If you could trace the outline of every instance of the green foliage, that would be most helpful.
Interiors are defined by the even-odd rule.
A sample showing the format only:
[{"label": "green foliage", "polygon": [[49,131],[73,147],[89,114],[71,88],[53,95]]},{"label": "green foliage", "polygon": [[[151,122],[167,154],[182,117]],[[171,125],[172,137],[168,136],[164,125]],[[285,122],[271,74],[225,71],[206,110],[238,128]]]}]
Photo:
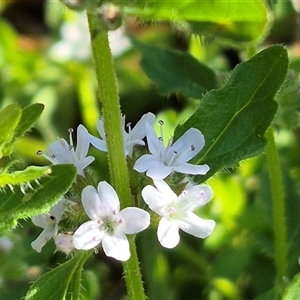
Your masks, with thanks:
[{"label": "green foliage", "polygon": [[300,273],[298,273],[294,278],[287,288],[286,289],[284,295],[283,294],[282,300],[300,299]]},{"label": "green foliage", "polygon": [[0,208],[0,231],[2,231],[16,226],[18,219],[23,219],[47,212],[54,205],[55,205],[68,190],[73,182],[76,175],[76,168],[72,165],[55,165],[50,167],[32,168],[26,170],[24,176],[21,171],[15,176],[20,180],[23,178],[27,179],[36,177],[32,192],[27,189],[24,195],[21,189],[17,189],[14,191],[7,190],[0,194],[1,199]]},{"label": "green foliage", "polygon": [[210,177],[221,168],[230,167],[237,165],[242,160],[256,155],[263,151],[266,145],[264,134],[271,122],[276,112],[277,105],[273,98],[281,85],[286,75],[288,64],[287,53],[283,46],[275,45],[262,51],[247,61],[242,63],[235,68],[228,81],[221,89],[210,91],[204,96],[198,109],[184,124],[177,126],[174,135],[176,140],[187,130],[192,127],[198,128],[203,134],[205,138],[205,147],[194,160],[194,163],[201,164],[205,163],[209,165],[210,169],[208,173],[204,176],[198,177],[197,182],[203,181]]},{"label": "green foliage", "polygon": [[0,111],[0,158],[7,156],[11,154],[13,150],[13,144],[16,140],[24,135],[33,125],[41,114],[44,108],[42,104],[35,103],[26,107],[22,110],[20,106],[16,104],[9,105]]},{"label": "green foliage", "polygon": [[172,1],[170,6],[170,1],[166,0],[160,1],[142,1],[132,2],[129,4],[122,1],[114,1],[123,7],[125,14],[146,20],[157,21],[173,21],[177,22],[184,21],[188,21],[191,28],[194,32],[207,35],[227,38],[238,41],[252,41],[258,39],[261,35],[267,22],[267,14],[266,9],[262,1],[233,1],[221,0],[217,1],[205,0],[200,1],[194,0],[176,1]]},{"label": "green foliage", "polygon": [[63,300],[80,299],[81,279],[81,274],[84,262],[85,262],[89,255],[89,252],[84,252],[77,255],[68,261],[40,277],[31,287],[26,296],[24,300],[39,300],[41,299],[58,300],[58,299]]},{"label": "green foliage", "polygon": [[217,87],[216,75],[211,69],[198,61],[188,53],[181,52],[164,49],[140,43],[136,40],[132,39],[133,44],[142,54],[141,66],[149,78],[157,84],[161,92],[167,94],[174,92],[180,92],[195,98],[202,98],[202,94],[209,90]]}]

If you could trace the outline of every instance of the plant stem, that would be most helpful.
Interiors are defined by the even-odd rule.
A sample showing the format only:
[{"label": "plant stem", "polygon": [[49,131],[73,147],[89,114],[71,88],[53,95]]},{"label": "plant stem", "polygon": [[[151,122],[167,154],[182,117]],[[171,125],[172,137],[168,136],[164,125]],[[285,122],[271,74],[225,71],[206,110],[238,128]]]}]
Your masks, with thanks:
[{"label": "plant stem", "polygon": [[273,219],[275,240],[275,261],[277,273],[276,278],[277,291],[280,293],[284,287],[284,279],[286,275],[287,269],[287,252],[286,233],[285,214],[284,195],[284,191],[280,167],[279,156],[276,147],[274,138],[274,134],[272,128],[268,128],[267,133],[268,145],[266,150],[272,194]]},{"label": "plant stem", "polygon": [[[112,54],[109,46],[108,31],[99,27],[99,21],[95,15],[88,13],[88,19],[91,37],[91,42],[96,71],[100,101],[102,105],[102,111],[104,123],[104,129],[106,133],[106,141],[108,156],[108,162],[112,183],[120,199],[121,207],[127,207],[131,205],[131,197],[129,185],[129,179],[125,155],[124,152],[121,116],[116,78]],[[129,239],[131,255],[130,259],[122,264],[123,266],[129,299],[136,300],[141,300],[146,299],[137,255],[134,236],[130,236]]]}]

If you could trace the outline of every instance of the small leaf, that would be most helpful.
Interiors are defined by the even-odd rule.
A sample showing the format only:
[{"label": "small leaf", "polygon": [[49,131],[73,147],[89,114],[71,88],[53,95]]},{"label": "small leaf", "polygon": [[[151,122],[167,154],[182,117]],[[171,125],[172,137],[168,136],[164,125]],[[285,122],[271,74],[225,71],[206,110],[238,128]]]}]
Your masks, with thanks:
[{"label": "small leaf", "polygon": [[[43,299],[52,300],[77,299],[80,299],[81,274],[84,263],[90,254],[89,252],[84,252],[77,255],[68,261],[62,264],[56,268],[47,273],[43,275],[37,280],[34,283],[30,288],[25,297],[25,300],[39,300]],[[72,289],[71,287],[76,287],[77,292]]]},{"label": "small leaf", "polygon": [[300,273],[298,273],[293,279],[292,281],[286,289],[284,294],[282,298],[282,300],[300,299]]},{"label": "small leaf", "polygon": [[192,127],[197,128],[202,132],[205,138],[205,145],[203,149],[192,162],[197,164],[208,164],[210,168],[209,172],[204,176],[195,178],[196,181],[204,181],[221,168],[235,166],[242,160],[256,155],[263,151],[266,145],[264,134],[271,122],[275,114],[277,108],[277,104],[273,99],[276,93],[286,76],[288,64],[287,51],[281,45],[276,45],[262,51],[247,61],[238,65],[234,70],[227,83],[221,89],[209,91],[202,100],[198,109],[184,124],[176,127],[174,136],[176,141],[185,131]]},{"label": "small leaf", "polygon": [[44,109],[44,105],[39,103],[34,103],[23,108],[22,112],[22,116],[20,121],[16,129],[15,128],[14,139],[21,137],[26,131],[27,131],[32,127],[43,111]]},{"label": "small leaf", "polygon": [[51,168],[49,167],[41,167],[31,166],[21,171],[17,171],[9,173],[10,172],[4,172],[0,170],[0,188],[4,188],[6,186],[10,186],[11,189],[15,185],[25,185],[30,182],[36,180],[37,180],[51,172]]},{"label": "small leaf", "polygon": [[174,92],[180,92],[194,98],[202,99],[202,94],[207,92],[207,91],[217,87],[217,82],[215,73],[208,67],[198,61],[188,53],[164,49],[140,43],[136,40],[132,39],[133,44],[142,54],[141,66],[149,78],[157,84],[161,92],[167,94]]},{"label": "small leaf", "polygon": [[11,142],[13,138],[15,128],[16,128],[21,118],[22,111],[21,107],[16,104],[11,104],[6,107],[2,110],[0,112],[0,158],[7,155],[11,154],[12,150]]},{"label": "small leaf", "polygon": [[0,193],[0,231],[8,229],[16,226],[18,219],[23,219],[47,212],[48,212],[53,205],[55,205],[68,190],[73,182],[77,173],[76,168],[70,164],[62,165],[52,165],[48,170],[47,175],[38,179],[39,184],[32,184],[34,190],[27,190],[25,196],[20,189],[16,188],[14,192],[10,191],[5,191],[5,193]]}]

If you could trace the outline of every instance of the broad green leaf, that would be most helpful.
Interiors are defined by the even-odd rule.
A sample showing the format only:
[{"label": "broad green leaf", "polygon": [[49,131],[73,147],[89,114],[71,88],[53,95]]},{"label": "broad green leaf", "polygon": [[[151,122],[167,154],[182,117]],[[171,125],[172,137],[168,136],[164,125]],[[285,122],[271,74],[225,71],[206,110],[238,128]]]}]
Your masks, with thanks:
[{"label": "broad green leaf", "polygon": [[20,188],[15,188],[14,192],[7,190],[4,192],[0,193],[0,231],[8,229],[16,226],[18,219],[23,219],[47,212],[51,207],[57,203],[70,187],[76,175],[76,167],[70,164],[65,165],[54,165],[48,168],[47,174],[39,179],[38,182],[31,182],[32,190],[27,188],[24,195]]},{"label": "broad green leaf", "polygon": [[68,261],[62,264],[56,268],[45,274],[40,277],[30,288],[25,297],[25,300],[39,300],[43,299],[52,300],[61,300],[70,299],[76,300],[80,299],[81,277],[82,268],[84,263],[90,254],[89,252],[84,252],[77,255]]},{"label": "broad green leaf", "polygon": [[287,51],[281,45],[275,45],[262,51],[247,61],[240,64],[235,68],[226,84],[221,89],[209,91],[202,100],[199,107],[193,115],[182,125],[177,126],[174,136],[176,141],[185,131],[192,127],[197,128],[202,132],[205,138],[205,145],[203,149],[192,162],[196,164],[208,164],[210,168],[209,172],[204,176],[199,176],[196,181],[203,181],[211,176],[221,168],[235,166],[242,160],[256,155],[262,152],[266,145],[264,134],[271,122],[275,114],[277,108],[277,104],[273,99],[277,91],[284,80],[287,72],[288,62]]},{"label": "broad green leaf", "polygon": [[132,1],[128,4],[129,1],[114,1],[123,6],[124,13],[141,19],[155,21],[173,21],[177,22],[184,21],[188,21],[192,29],[198,33],[211,35],[228,38],[239,41],[249,41],[256,40],[262,33],[267,22],[267,13],[263,1],[236,1],[220,0],[216,1],[212,0],[188,0],[174,1],[162,0],[158,1],[148,0],[143,1]]},{"label": "broad green leaf", "polygon": [[44,109],[44,105],[39,103],[34,103],[34,104],[26,106],[22,111],[22,116],[20,121],[16,129],[15,130],[14,137],[15,139],[20,137],[27,131],[32,127],[43,111]]},{"label": "broad green leaf", "polygon": [[6,107],[2,110],[0,112],[0,158],[1,158],[10,154],[12,150],[11,146],[9,146],[9,145],[13,138],[15,128],[16,128],[18,124],[20,119],[21,119],[22,111],[21,107],[16,104],[11,104]]},{"label": "broad green leaf", "polygon": [[282,300],[287,300],[300,299],[300,273],[298,273],[293,279],[292,281],[286,289],[284,295],[283,294]]},{"label": "broad green leaf", "polygon": [[198,98],[202,98],[202,94],[212,89],[217,87],[217,82],[215,74],[211,69],[198,61],[188,53],[164,49],[140,43],[136,40],[132,39],[133,44],[142,54],[141,66],[149,78],[157,84],[161,92],[167,94],[174,92],[181,92],[191,97]]}]

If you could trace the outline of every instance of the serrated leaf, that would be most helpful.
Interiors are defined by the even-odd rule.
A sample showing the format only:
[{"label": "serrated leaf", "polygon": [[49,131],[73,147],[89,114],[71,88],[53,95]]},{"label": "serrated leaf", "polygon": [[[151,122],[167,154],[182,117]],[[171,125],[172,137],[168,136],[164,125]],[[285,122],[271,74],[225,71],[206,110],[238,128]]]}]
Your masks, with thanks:
[{"label": "serrated leaf", "polygon": [[267,13],[263,1],[236,1],[220,0],[216,1],[208,0],[188,0],[174,1],[162,0],[158,1],[148,0],[143,1],[131,1],[130,3],[122,1],[114,1],[123,7],[124,13],[141,19],[155,21],[172,21],[176,22],[185,21],[189,22],[193,30],[199,33],[213,35],[219,37],[229,38],[238,41],[252,41],[257,39],[262,33],[267,22]]},{"label": "serrated leaf", "polygon": [[300,299],[300,273],[298,273],[293,279],[292,281],[286,289],[284,294],[282,298],[282,300],[285,300]]},{"label": "serrated leaf", "polygon": [[[79,299],[81,282],[81,273],[83,265],[86,260],[90,254],[88,252],[84,252],[74,257],[56,268],[45,274],[40,277],[30,288],[25,297],[25,300],[39,300],[43,299],[52,300]],[[77,292],[71,288],[69,287],[76,287]]]},{"label": "serrated leaf", "polygon": [[23,108],[22,112],[22,116],[14,133],[14,139],[16,139],[20,137],[27,131],[32,127],[43,111],[44,109],[44,105],[39,103],[34,103]]},{"label": "serrated leaf", "polygon": [[48,212],[53,205],[55,205],[68,190],[73,182],[76,175],[77,174],[75,166],[68,164],[54,165],[50,167],[47,175],[39,179],[39,184],[35,183],[32,184],[34,190],[27,189],[26,194],[22,193],[21,189],[16,188],[14,192],[7,190],[3,193],[0,193],[0,231],[8,229],[16,226],[18,219],[23,219],[47,212]]},{"label": "serrated leaf", "polygon": [[198,98],[202,98],[202,94],[212,89],[217,87],[217,82],[215,73],[208,67],[201,63],[188,53],[165,49],[163,49],[141,43],[136,40],[132,39],[133,44],[142,54],[141,66],[149,78],[157,84],[161,92],[167,94],[174,92],[181,92],[191,97]]},{"label": "serrated leaf", "polygon": [[21,107],[16,104],[11,104],[6,107],[2,110],[0,112],[0,158],[1,158],[10,154],[12,150],[11,146],[9,145],[13,138],[15,128],[16,128],[21,118],[22,112],[22,111]]},{"label": "serrated leaf", "polygon": [[277,108],[277,104],[273,99],[277,91],[284,80],[287,72],[288,62],[287,51],[281,45],[275,45],[262,51],[247,61],[240,64],[235,68],[226,84],[220,89],[208,92],[203,98],[197,111],[182,125],[177,126],[174,135],[176,141],[185,131],[192,127],[197,128],[204,134],[205,140],[205,145],[203,149],[192,162],[196,164],[208,164],[210,168],[209,172],[204,176],[195,178],[196,182],[204,181],[221,168],[235,166],[242,160],[256,155],[263,151],[266,145],[264,134],[271,122],[275,114]]}]

